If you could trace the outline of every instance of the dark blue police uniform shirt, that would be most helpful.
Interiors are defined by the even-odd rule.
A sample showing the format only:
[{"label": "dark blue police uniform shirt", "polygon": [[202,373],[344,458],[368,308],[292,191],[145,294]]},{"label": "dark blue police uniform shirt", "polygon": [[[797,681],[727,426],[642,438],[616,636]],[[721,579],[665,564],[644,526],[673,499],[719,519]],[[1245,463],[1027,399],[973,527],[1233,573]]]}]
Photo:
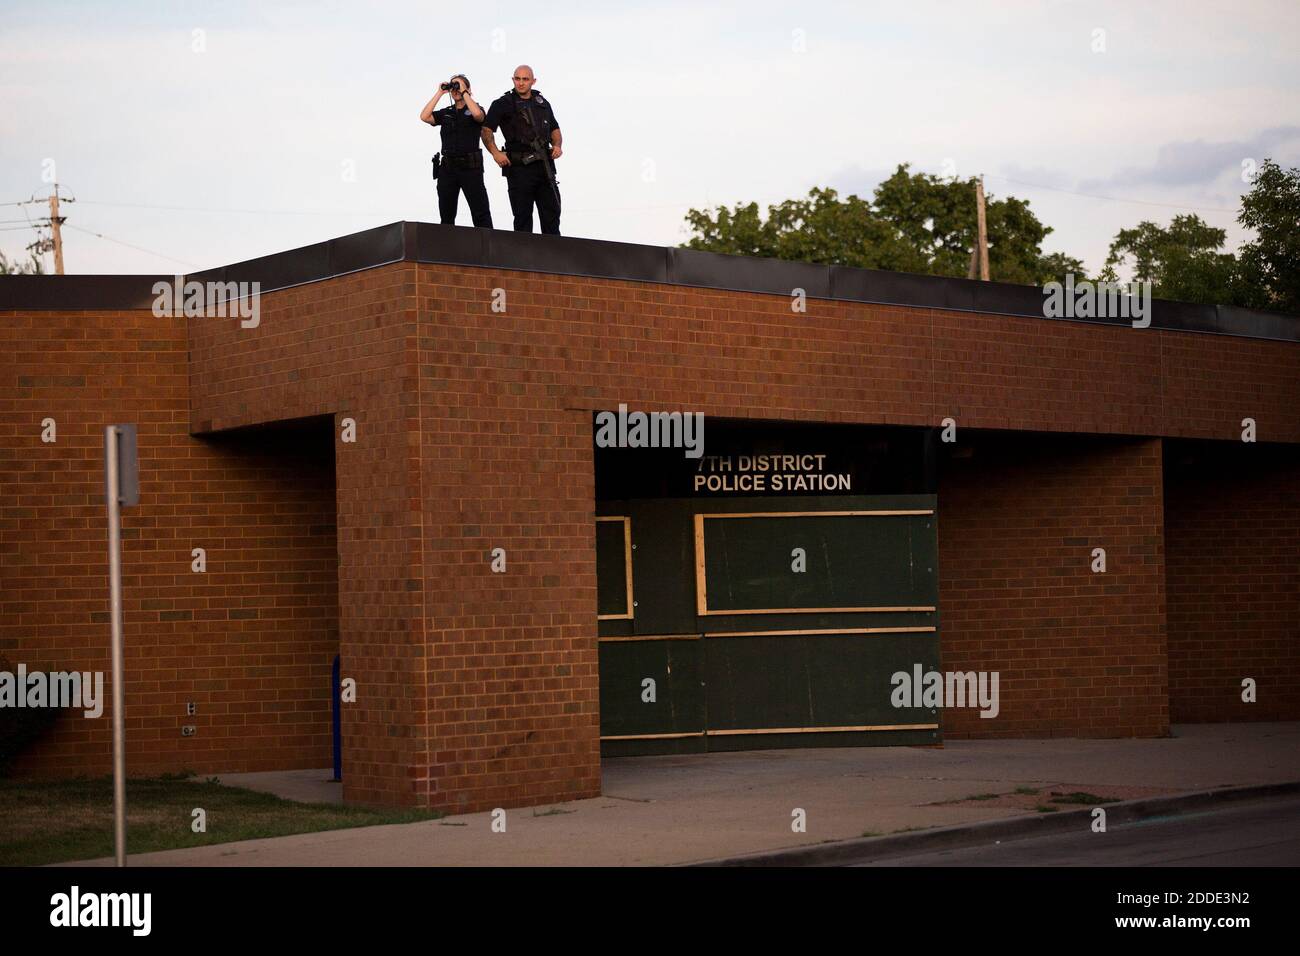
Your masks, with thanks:
[{"label": "dark blue police uniform shirt", "polygon": [[[512,90],[493,101],[486,114],[482,126],[496,132],[499,128],[505,139],[505,148],[507,152],[522,151],[528,149],[527,142],[520,138],[524,131],[515,131],[516,104],[517,94]],[[534,88],[531,99],[535,114],[546,127],[541,133],[542,142],[550,144],[550,133],[560,127],[549,101]]]},{"label": "dark blue police uniform shirt", "polygon": [[446,155],[454,155],[474,152],[480,149],[481,145],[480,133],[481,125],[472,115],[468,107],[459,110],[453,105],[432,112],[433,123],[440,128],[442,140],[442,152]]}]

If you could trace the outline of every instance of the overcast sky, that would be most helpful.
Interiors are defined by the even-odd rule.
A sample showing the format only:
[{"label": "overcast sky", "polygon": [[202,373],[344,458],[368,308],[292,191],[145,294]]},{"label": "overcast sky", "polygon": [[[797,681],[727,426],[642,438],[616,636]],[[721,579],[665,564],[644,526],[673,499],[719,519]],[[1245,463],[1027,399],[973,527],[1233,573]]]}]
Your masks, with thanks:
[{"label": "overcast sky", "polygon": [[[1295,0],[1216,2],[919,2],[559,3],[315,2],[2,2],[0,37],[0,203],[47,196],[50,170],[77,203],[66,206],[65,257],[69,273],[169,273],[226,264],[399,220],[438,221],[429,163],[438,135],[417,116],[439,81],[464,71],[484,106],[507,89],[515,64],[530,63],[564,130],[562,231],[569,235],[662,245],[685,241],[684,212],[692,206],[781,201],[820,185],[865,196],[901,161],[933,173],[984,174],[990,195],[1023,197],[1053,231],[1044,248],[1080,256],[1095,271],[1117,229],[1190,211],[1227,230],[1231,247],[1243,238],[1234,222],[1246,159],[1300,165],[1300,5]],[[35,236],[23,221],[48,209],[0,205],[0,249],[13,260]],[[504,180],[490,168],[486,176],[497,227],[511,225]]]}]

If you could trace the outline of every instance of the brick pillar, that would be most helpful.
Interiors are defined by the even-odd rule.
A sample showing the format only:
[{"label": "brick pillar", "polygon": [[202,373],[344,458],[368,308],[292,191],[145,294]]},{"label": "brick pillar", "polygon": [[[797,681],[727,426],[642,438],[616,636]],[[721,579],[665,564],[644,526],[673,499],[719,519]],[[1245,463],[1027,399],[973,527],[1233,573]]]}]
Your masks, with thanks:
[{"label": "brick pillar", "polygon": [[[341,678],[356,680],[356,701],[342,705],[344,799],[348,802],[418,806],[425,804],[424,769],[427,763],[427,722],[424,680],[426,665],[425,625],[420,543],[421,512],[418,485],[418,419],[412,406],[391,400],[335,416],[339,562],[338,575]],[[356,442],[341,441],[345,418],[356,421]]]},{"label": "brick pillar", "polygon": [[[503,313],[490,311],[492,282],[485,272],[469,276],[421,267],[419,305],[424,589],[429,661],[424,686],[428,704],[428,805],[461,813],[599,796],[600,789],[592,412],[566,407],[561,362],[551,356],[514,357],[530,310],[520,292]],[[504,550],[505,573],[492,572],[492,550]],[[561,335],[537,336],[562,346]]]},{"label": "brick pillar", "polygon": [[[942,466],[939,489],[940,637],[942,667],[947,671],[987,670],[1000,672],[1001,714],[995,719],[982,719],[974,709],[944,711],[944,733],[948,738],[1061,736],[1102,737],[1163,735],[1168,731],[1161,455],[1160,440],[965,432],[960,445],[973,448],[972,456],[949,459]],[[1107,572],[1092,573],[1092,549],[1106,549]]]},{"label": "brick pillar", "polygon": [[[1289,446],[1223,442],[1168,442],[1166,463],[1167,581],[1169,603],[1170,715],[1175,722],[1300,720],[1300,536],[1300,449]],[[1242,679],[1250,677],[1256,681],[1257,699],[1253,704],[1242,701]]]}]

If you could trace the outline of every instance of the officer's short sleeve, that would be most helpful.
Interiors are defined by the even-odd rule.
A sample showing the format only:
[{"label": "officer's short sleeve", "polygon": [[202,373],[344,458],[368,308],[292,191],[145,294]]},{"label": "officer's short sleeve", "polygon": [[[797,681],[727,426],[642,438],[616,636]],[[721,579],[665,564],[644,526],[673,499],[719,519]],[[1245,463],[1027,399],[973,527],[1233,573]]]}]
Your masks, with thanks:
[{"label": "officer's short sleeve", "polygon": [[498,130],[504,111],[504,107],[501,99],[496,99],[490,106],[486,113],[482,126],[495,132]]},{"label": "officer's short sleeve", "polygon": [[561,128],[558,120],[555,116],[553,106],[550,105],[548,100],[548,104],[550,115],[552,130]]},{"label": "officer's short sleeve", "polygon": [[440,110],[435,110],[431,115],[431,121],[432,125],[439,125],[440,121]]}]

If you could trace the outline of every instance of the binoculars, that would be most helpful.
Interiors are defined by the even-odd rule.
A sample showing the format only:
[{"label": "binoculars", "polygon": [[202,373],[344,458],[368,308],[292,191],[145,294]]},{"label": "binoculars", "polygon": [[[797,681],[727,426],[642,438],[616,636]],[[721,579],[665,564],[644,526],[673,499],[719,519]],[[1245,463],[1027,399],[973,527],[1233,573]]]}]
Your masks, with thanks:
[{"label": "binoculars", "polygon": [[463,84],[458,80],[451,82],[445,82],[440,84],[440,89],[446,91],[454,90],[458,92],[463,92]]}]

